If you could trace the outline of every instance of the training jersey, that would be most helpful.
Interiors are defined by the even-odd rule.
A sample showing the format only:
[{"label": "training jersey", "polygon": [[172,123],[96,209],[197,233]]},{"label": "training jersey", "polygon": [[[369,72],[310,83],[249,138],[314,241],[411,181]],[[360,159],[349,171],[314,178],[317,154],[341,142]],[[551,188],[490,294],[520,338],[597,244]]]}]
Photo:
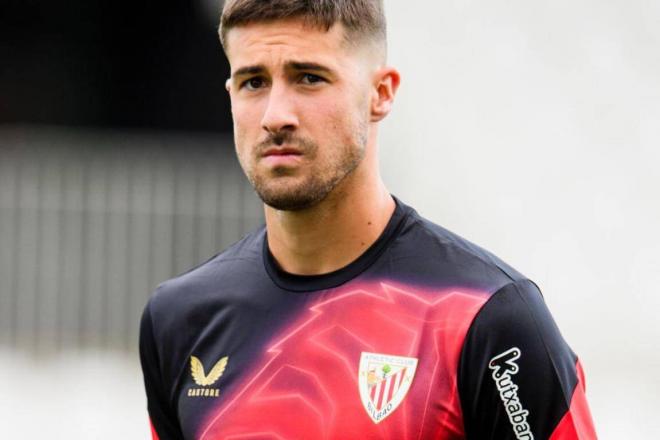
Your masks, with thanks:
[{"label": "training jersey", "polygon": [[162,284],[149,300],[141,320],[140,351],[153,439],[449,439],[596,439],[586,399],[584,378],[577,358],[562,337],[536,285],[490,253],[422,217],[397,199],[395,211],[379,238],[356,261],[330,274],[306,276],[283,272],[269,251],[265,226],[257,230],[197,268]]}]

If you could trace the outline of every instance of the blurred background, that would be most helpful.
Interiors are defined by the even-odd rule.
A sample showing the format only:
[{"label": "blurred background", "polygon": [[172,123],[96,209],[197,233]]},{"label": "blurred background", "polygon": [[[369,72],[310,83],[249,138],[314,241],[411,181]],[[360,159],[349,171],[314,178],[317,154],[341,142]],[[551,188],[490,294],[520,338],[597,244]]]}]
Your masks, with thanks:
[{"label": "blurred background", "polygon": [[[243,177],[233,153],[229,102],[223,87],[229,69],[216,36],[220,0],[174,0],[167,2],[0,0],[0,411],[0,439],[147,439],[149,434],[137,352],[137,326],[142,307],[157,284],[211,257],[263,221],[260,204]],[[660,438],[656,414],[660,407],[660,326],[656,315],[660,304],[660,81],[660,3],[654,0],[456,1],[385,1],[389,22],[390,62],[400,69],[403,80],[393,114],[381,125],[382,172],[391,191],[429,218],[494,252],[539,283],[566,339],[582,359],[587,375],[587,391],[600,439]]]}]

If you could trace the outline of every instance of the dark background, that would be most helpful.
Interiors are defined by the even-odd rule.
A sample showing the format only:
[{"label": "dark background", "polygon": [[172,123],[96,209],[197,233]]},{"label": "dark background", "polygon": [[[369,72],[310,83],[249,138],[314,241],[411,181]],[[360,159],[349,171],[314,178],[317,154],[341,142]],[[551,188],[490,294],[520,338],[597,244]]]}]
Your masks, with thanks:
[{"label": "dark background", "polygon": [[216,30],[221,2],[212,0],[123,1],[101,0],[72,1],[28,0],[0,0],[0,123],[29,123],[70,126],[223,132],[231,131],[231,120],[229,102],[224,83],[230,72],[218,39]]}]

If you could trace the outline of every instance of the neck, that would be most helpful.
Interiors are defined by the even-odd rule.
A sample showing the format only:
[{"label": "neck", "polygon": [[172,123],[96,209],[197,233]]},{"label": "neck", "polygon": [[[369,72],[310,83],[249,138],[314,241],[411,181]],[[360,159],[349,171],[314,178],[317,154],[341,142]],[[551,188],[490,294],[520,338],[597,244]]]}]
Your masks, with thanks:
[{"label": "neck", "polygon": [[365,157],[362,164],[348,176],[322,201],[311,208],[300,211],[278,211],[266,205],[265,214],[269,249],[281,268],[287,272],[300,275],[314,275],[332,272],[353,262],[373,244],[384,230],[395,208],[394,201],[384,185],[377,171],[377,166],[368,166],[371,158]]}]

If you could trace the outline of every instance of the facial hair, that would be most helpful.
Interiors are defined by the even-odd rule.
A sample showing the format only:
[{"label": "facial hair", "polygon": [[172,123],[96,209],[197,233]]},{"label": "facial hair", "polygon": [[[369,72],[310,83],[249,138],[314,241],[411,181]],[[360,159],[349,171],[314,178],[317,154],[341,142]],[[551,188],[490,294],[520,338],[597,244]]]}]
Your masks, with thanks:
[{"label": "facial hair", "polygon": [[[353,145],[331,145],[326,148],[332,148],[337,154],[329,157],[328,163],[320,164],[319,172],[308,172],[305,178],[293,184],[280,184],[277,179],[286,179],[289,170],[285,168],[272,170],[276,176],[262,175],[247,167],[240,161],[248,178],[261,200],[267,205],[277,210],[286,211],[301,211],[312,207],[324,200],[345,178],[353,172],[364,158],[367,140],[367,123],[360,123],[355,129]],[[274,145],[280,146],[285,143],[296,147],[309,162],[314,163],[318,155],[319,145],[311,140],[296,136],[290,131],[285,130],[275,133],[270,133],[266,139],[258,144],[253,150],[255,164],[266,149]]]}]

